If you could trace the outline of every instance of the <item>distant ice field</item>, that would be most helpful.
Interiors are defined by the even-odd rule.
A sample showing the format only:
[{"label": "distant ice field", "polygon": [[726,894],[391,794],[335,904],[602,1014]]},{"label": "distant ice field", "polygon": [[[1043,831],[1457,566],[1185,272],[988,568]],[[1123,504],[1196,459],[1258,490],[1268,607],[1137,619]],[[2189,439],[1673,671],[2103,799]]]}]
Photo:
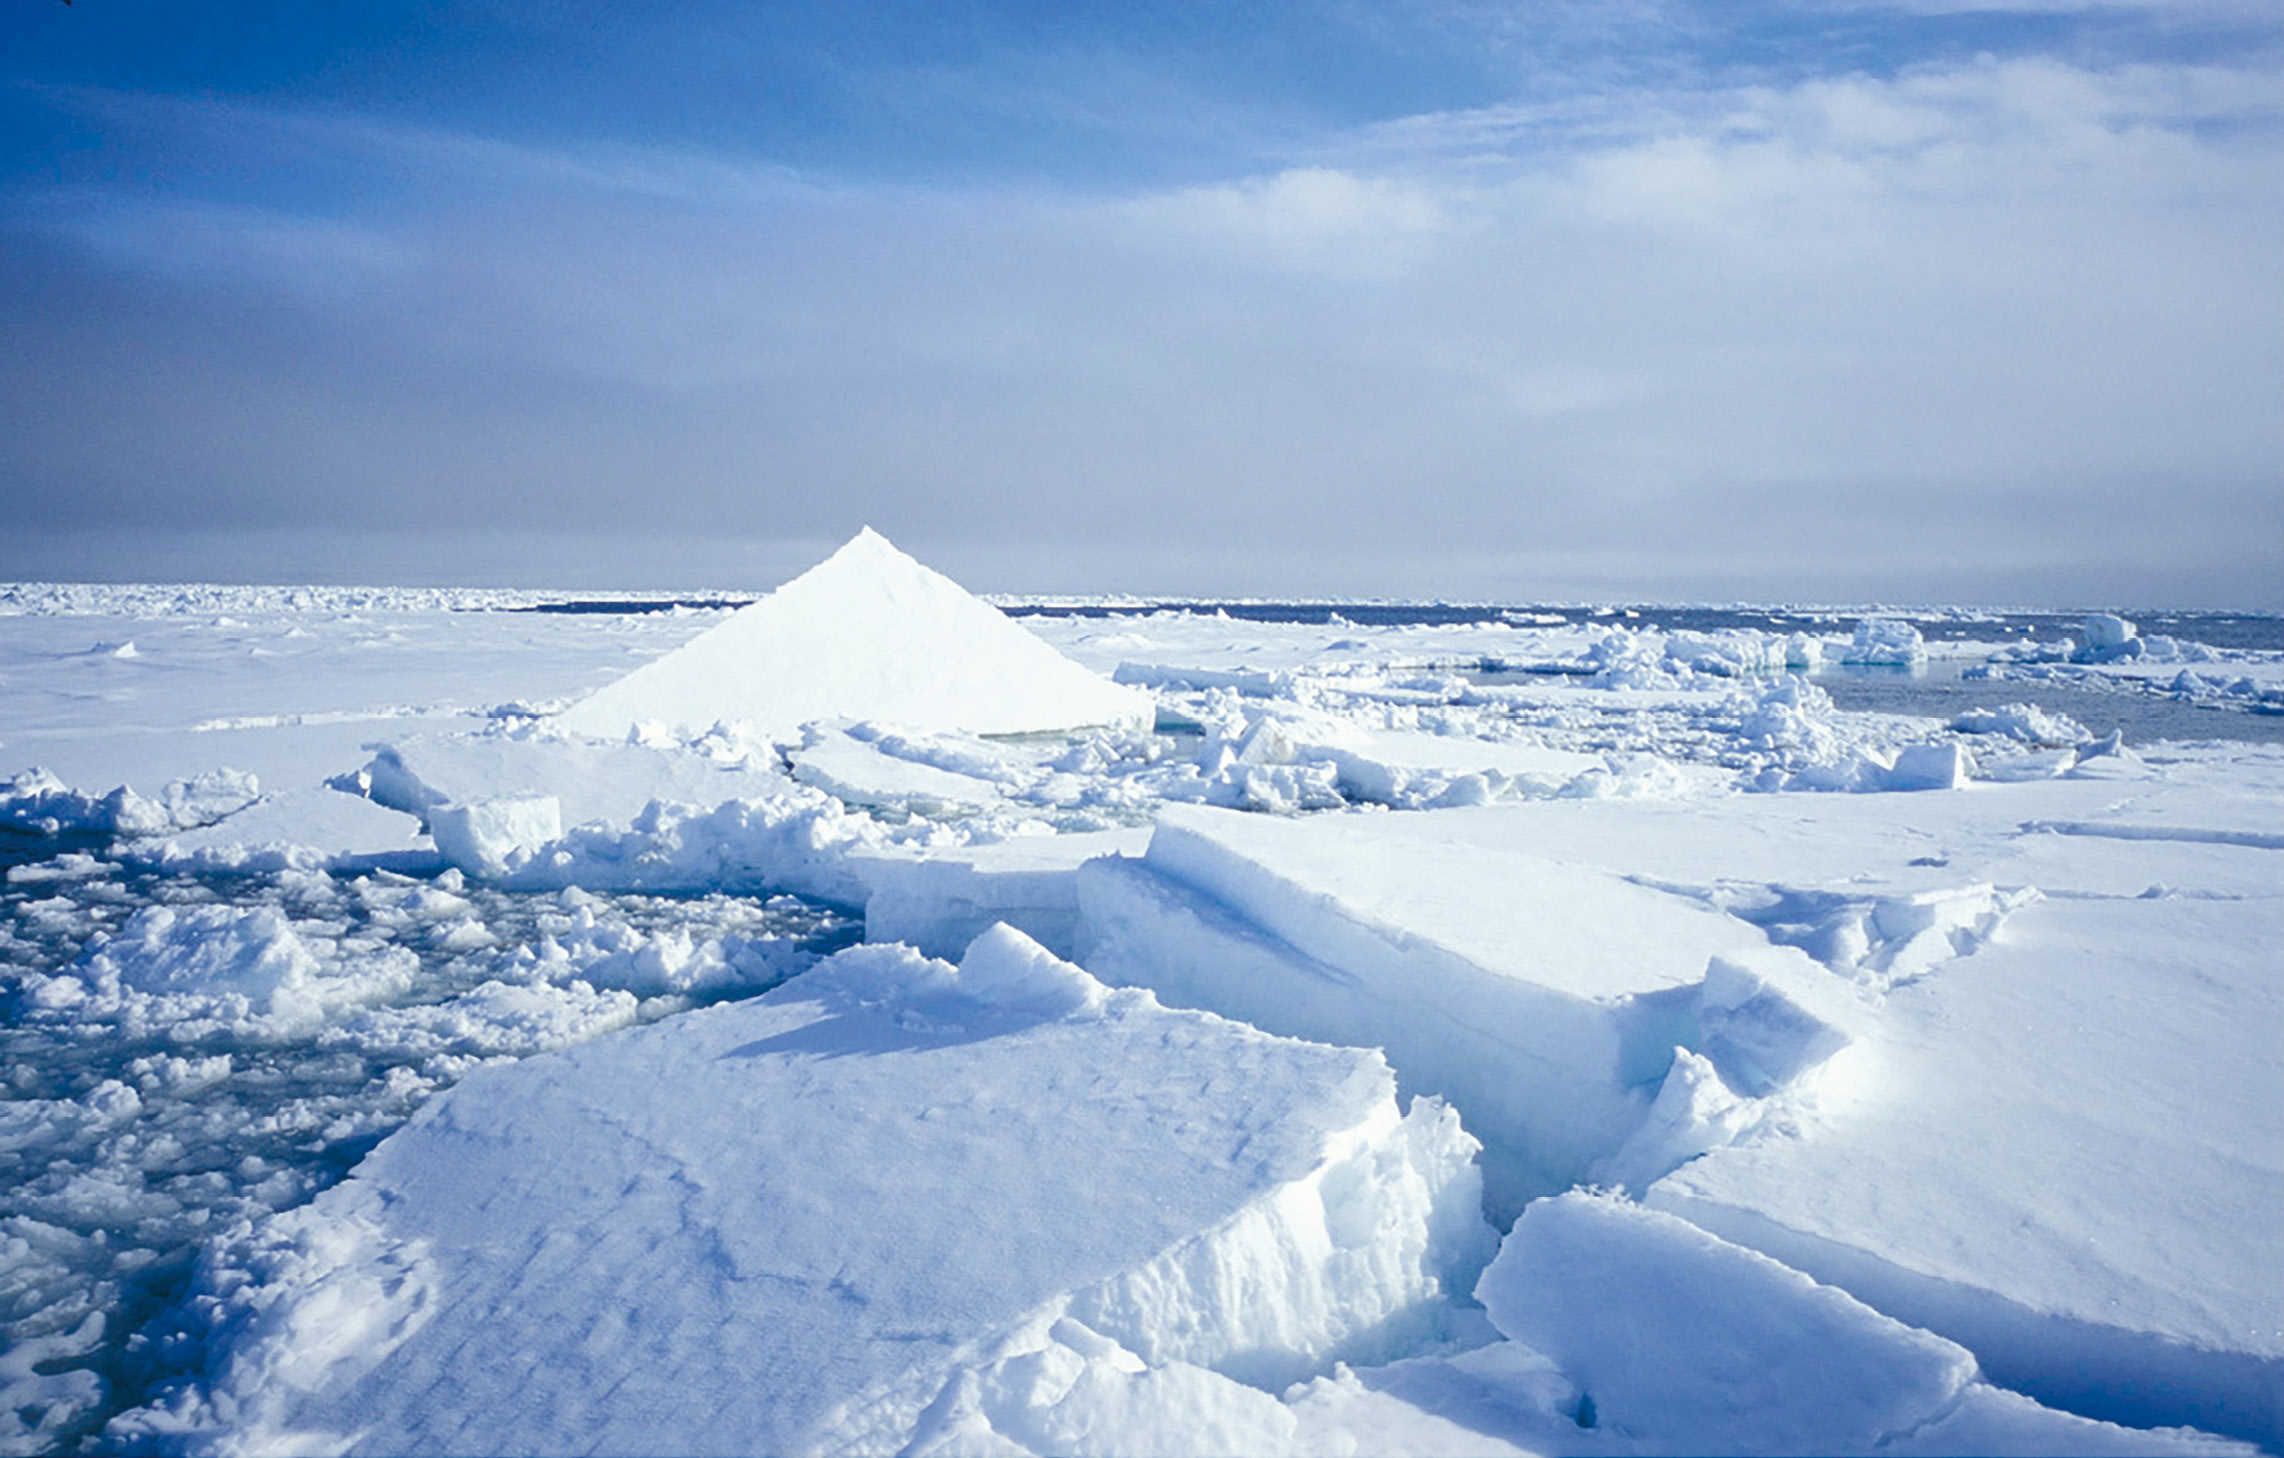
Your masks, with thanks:
[{"label": "distant ice field", "polygon": [[[1698,632],[1738,629],[1777,633],[1843,631],[1865,616],[1897,615],[1909,618],[1930,641],[2010,641],[2023,638],[2043,640],[2079,631],[2084,611],[1895,608],[1891,607],[1815,608],[1673,605],[1476,604],[1362,601],[1284,601],[1241,599],[1046,599],[998,599],[1011,616],[1136,616],[1175,611],[1255,622],[1323,625],[1338,622],[1378,627],[1440,626],[1502,623],[1521,626],[1647,626]],[[2147,630],[2224,648],[2284,651],[2284,615],[2231,612],[2171,612],[2138,615]],[[575,610],[608,611],[607,603],[580,603]]]},{"label": "distant ice field", "polygon": [[[1125,618],[1177,612],[1261,624],[1390,628],[1493,626],[1660,628],[1694,633],[1736,630],[1776,634],[1830,632],[1852,626],[1866,611],[1680,606],[1591,607],[1539,604],[1472,604],[1192,599],[999,600],[1017,618]],[[2142,677],[2120,680],[2087,676],[2053,681],[2004,680],[2006,695],[2107,731],[2118,728],[2131,740],[2214,738],[2284,743],[2284,715],[2255,713],[2246,704],[2175,693],[2167,683]],[[1975,666],[1960,660],[1902,668],[1831,665],[1812,675],[1843,709],[1947,719],[1996,692],[1992,678],[1971,676]],[[1929,643],[2003,645],[2056,641],[2080,630],[2083,612],[1950,610],[1906,613]],[[2284,654],[2284,616],[2228,612],[2146,613],[2139,620],[2147,630],[2218,649]],[[576,598],[530,604],[523,611],[576,615],[644,614],[735,604],[743,598]],[[1480,682],[1496,684],[1513,674],[1546,671],[1540,665],[1492,660],[1469,670]]]},{"label": "distant ice field", "polygon": [[2284,744],[2284,715],[2258,711],[2241,704],[2197,700],[2143,687],[2139,682],[2089,681],[2013,681],[1998,685],[1989,680],[1962,677],[1957,664],[1919,673],[1886,669],[1830,669],[1813,677],[1842,710],[1908,715],[1944,720],[1991,700],[1995,694],[2075,719],[2098,732],[2120,731],[2129,742],[2219,740]]},{"label": "distant ice field", "polygon": [[[1866,614],[1898,613],[1911,618],[1930,641],[2042,640],[2078,631],[2083,611],[1859,608],[1811,609],[1677,605],[1590,606],[1524,603],[1477,604],[1347,600],[1060,598],[990,598],[1013,617],[1128,617],[1177,612],[1263,623],[1325,625],[1341,622],[1374,627],[1489,625],[1569,626],[1607,624],[1705,631],[1733,628],[1782,633],[1844,629]],[[2235,612],[2164,612],[2139,615],[2148,630],[2224,648],[2284,651],[2284,615]],[[738,595],[631,596],[546,598],[518,605],[518,610],[545,614],[588,615],[642,614],[739,606],[752,599]]]}]

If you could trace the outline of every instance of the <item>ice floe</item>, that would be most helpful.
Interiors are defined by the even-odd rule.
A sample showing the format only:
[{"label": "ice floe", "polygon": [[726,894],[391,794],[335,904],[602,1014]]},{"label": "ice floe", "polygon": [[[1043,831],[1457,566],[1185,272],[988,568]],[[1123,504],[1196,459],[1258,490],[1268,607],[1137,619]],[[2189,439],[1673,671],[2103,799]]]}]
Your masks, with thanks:
[{"label": "ice floe", "polygon": [[1724,1018],[1761,1023],[1763,1047],[1749,1060],[1739,1039],[1709,1049],[1734,1061],[1727,1078],[1758,1097],[1796,1076],[1848,1042],[1852,996],[1793,949],[1773,946],[1756,928],[1705,903],[1559,857],[1493,810],[1281,820],[1199,810],[1165,814],[1143,858],[1095,860],[1080,869],[1081,958],[1101,975],[1283,1032],[1384,1048],[1407,1086],[1451,1098],[1483,1141],[1493,1211],[1510,1220],[1525,1200],[1607,1172],[1673,1075],[1677,1046],[1704,1042]]},{"label": "ice floe", "polygon": [[[460,1083],[313,1204],[224,1241],[201,1276],[221,1362],[215,1383],[121,1420],[131,1442],[225,1434],[237,1445],[349,1450],[885,1451],[959,1444],[1064,1451],[1068,1433],[1197,1449],[1217,1431],[1180,1399],[1215,1376],[1271,1391],[1344,1360],[1373,1361],[1435,1336],[1490,1252],[1467,1135],[1431,1100],[1400,1113],[1391,1076],[1376,1054],[1293,1042],[1104,986],[1009,930],[980,937],[957,968],[896,947],[846,951],[785,989]],[[1165,1428],[1119,1426],[1153,1406]]]}]

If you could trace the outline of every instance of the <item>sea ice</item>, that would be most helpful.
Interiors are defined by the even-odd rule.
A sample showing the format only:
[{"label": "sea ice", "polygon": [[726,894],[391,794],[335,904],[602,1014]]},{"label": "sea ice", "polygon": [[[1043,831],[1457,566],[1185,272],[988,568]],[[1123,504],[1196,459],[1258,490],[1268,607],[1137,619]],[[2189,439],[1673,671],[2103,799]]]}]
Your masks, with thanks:
[{"label": "sea ice", "polygon": [[802,746],[789,754],[795,779],[832,795],[848,804],[936,814],[956,813],[994,803],[1002,797],[999,785],[988,779],[889,754],[874,741],[856,739],[837,725],[809,725]]},{"label": "sea ice", "polygon": [[[1607,1197],[1573,1193],[1533,1204],[1476,1287],[1493,1323],[1509,1338],[1545,1355],[1577,1389],[1569,1407],[1575,1423],[1612,1434],[1614,1451],[1863,1454],[2240,1453],[2250,1451],[2200,1434],[2133,1431],[2040,1407],[1982,1382],[1974,1356],[1954,1343],[1882,1315],[1842,1292],[1664,1214]],[[1563,1447],[1601,1447],[1581,1432]]]},{"label": "sea ice", "polygon": [[[1538,801],[1479,810],[1278,820],[1169,814],[1143,862],[1095,862],[1081,872],[1083,954],[1100,974],[1282,1029],[1383,1045],[1406,1082],[1446,1091],[1482,1138],[1495,1197],[1517,1148],[1569,1148],[1567,1167],[1539,1155],[1540,1178],[1640,1184],[1680,1160],[1648,1198],[1972,1349],[1995,1379],[2072,1410],[2146,1425],[2183,1423],[2275,1443],[2276,1332],[2273,1284],[2247,1278],[2284,1265],[2266,1210],[2284,1205],[2284,1148],[2268,1115],[2284,1092],[2270,951],[2283,938],[2271,797],[2281,784],[2275,755],[2166,753],[2119,780],[2065,777],[1944,796],[1736,796],[1680,800]],[[1793,1114],[1735,1108],[1756,1090],[1734,1050],[1715,1074],[1712,1010],[1725,999],[1701,959],[1736,954],[1718,943],[1752,929],[1815,960],[1832,986],[1855,985],[1864,1018],[1818,1018],[1855,1039]],[[1575,977],[1616,968],[1595,1034],[1543,1015],[1508,1026],[1475,996],[1489,966],[1527,971],[1541,957]],[[1673,909],[1693,900],[1737,918],[1711,939]],[[1549,1079],[1540,1060],[1551,1046],[1581,1060]],[[1785,1005],[1814,1008],[1806,983],[1786,983]],[[1782,1029],[1790,1015],[1737,1025]]]},{"label": "sea ice", "polygon": [[480,734],[415,736],[382,744],[360,773],[366,794],[376,802],[425,818],[438,806],[543,795],[555,798],[563,826],[602,824],[624,829],[654,801],[709,807],[734,799],[757,799],[790,788],[772,753],[764,763],[730,745],[712,744],[729,752],[723,758],[678,746],[610,744],[548,736],[528,729],[512,733],[494,729]]},{"label": "sea ice", "polygon": [[387,997],[409,986],[417,964],[408,952],[375,950],[364,956],[320,955],[277,909],[208,905],[177,908],[154,906],[136,913],[116,933],[98,936],[81,959],[53,974],[23,974],[24,1015],[30,1023],[115,1026],[131,1039],[193,1044],[221,1039],[267,1043],[306,1034],[345,1008]]},{"label": "sea ice", "polygon": [[1859,621],[1850,644],[1840,654],[1841,663],[1866,666],[1911,667],[1926,663],[1928,655],[1923,636],[1917,626],[1898,618],[1870,617]]},{"label": "sea ice", "polygon": [[2135,624],[2121,616],[2104,613],[2090,613],[2084,620],[2085,647],[2080,657],[2085,661],[2098,663],[2139,656],[2142,650],[2138,630]]},{"label": "sea ice", "polygon": [[1952,742],[1908,746],[1900,752],[1884,778],[1883,788],[1902,791],[1948,790],[1963,787],[1973,775],[1973,759],[1960,744]]},{"label": "sea ice", "polygon": [[1992,709],[1977,708],[1955,716],[1949,726],[1959,732],[1980,735],[2002,735],[2035,747],[2048,748],[2075,746],[2093,738],[2084,726],[2068,716],[2049,712],[2027,703],[2015,702]]},{"label": "sea ice", "polygon": [[554,795],[520,795],[433,806],[428,812],[429,828],[439,854],[456,867],[485,879],[499,879],[529,863],[535,855],[561,838],[563,823],[560,803]]},{"label": "sea ice", "polygon": [[422,837],[419,819],[360,797],[323,786],[268,795],[216,822],[135,845],[133,855],[176,873],[215,874],[324,870],[350,874],[378,869],[409,873],[434,873],[444,867],[435,845]]},{"label": "sea ice", "polygon": [[[1392,1077],[1377,1054],[1290,1041],[1102,985],[1008,929],[981,936],[957,969],[893,946],[847,951],[767,997],[696,1012],[464,1081],[377,1148],[351,1179],[304,1207],[220,1243],[202,1278],[217,1353],[216,1380],[114,1423],[120,1442],[361,1451],[839,1452],[1017,1443],[1092,1430],[1097,1448],[1203,1431],[1242,1444],[1291,1431],[1272,1393],[1339,1360],[1378,1361],[1436,1340],[1489,1252],[1470,1140],[1432,1099],[1399,1113]],[[1182,1398],[1265,1389],[1202,1411]]]},{"label": "sea ice", "polygon": [[41,836],[149,836],[208,825],[252,803],[260,793],[255,776],[226,768],[168,783],[156,796],[146,796],[123,784],[100,796],[76,790],[54,775],[35,767],[0,782],[0,829]]},{"label": "sea ice", "polygon": [[[1428,624],[1260,623],[1206,611],[1008,621],[864,538],[804,580],[821,610],[763,635],[829,650],[820,683],[915,691],[927,714],[839,702],[742,729],[710,693],[770,687],[674,654],[723,618],[709,613],[527,614],[533,595],[297,589],[0,589],[5,649],[7,769],[52,764],[0,786],[10,1098],[0,1104],[0,1451],[316,1444],[370,1402],[376,1446],[692,1445],[695,1422],[782,1407],[781,1444],[1046,1452],[1650,1452],[1705,1445],[1932,1451],[2194,1451],[2205,1440],[2062,1417],[1961,1367],[2093,1414],[2220,1427],[2276,1448],[2275,1239],[2279,1009],[2264,972],[2277,940],[2284,758],[2269,750],[2093,738],[2051,710],[2135,693],[2197,704],[2188,731],[2234,732],[2284,690],[2284,657],[2088,624],[2094,647],[1956,640],[1960,615],[1889,624],[1771,614],[1771,629],[1683,630],[1617,611]],[[1936,720],[1842,712],[1796,669],[1838,656],[1909,667],[1928,653],[2051,684],[2040,700]],[[907,670],[914,625],[961,620],[962,672],[1038,662],[1056,733],[989,738]],[[1389,1057],[1308,1047],[1107,991],[1004,932],[954,970],[878,945],[730,1011],[846,942],[847,919],[767,895],[790,888],[865,912],[867,934],[947,955],[1006,920],[1111,981]],[[1453,1296],[1488,1253],[1458,1117],[1485,1138],[1497,1212],[1580,1179],[1647,1200],[1563,1197],[1528,1207],[1482,1292],[1505,1331]],[[647,659],[705,702],[686,720],[648,706],[581,738],[545,718]],[[319,1205],[299,1209],[434,1094],[476,1078]],[[766,1324],[799,1400],[721,1354]],[[1730,793],[1904,786],[1948,795]],[[1113,690],[1038,646],[1157,693]],[[666,1356],[614,1390],[597,1372]],[[158,1380],[163,1401],[102,1436]],[[1097,730],[1068,706],[1109,692]]]},{"label": "sea ice", "polygon": [[1703,902],[1544,853],[1537,842],[1502,835],[1501,809],[1296,819],[1169,809],[1139,862],[1105,858],[1080,870],[1081,958],[1101,975],[1288,1034],[1383,1047],[1408,1087],[1450,1097],[1483,1141],[1493,1210],[1510,1219],[1525,1199],[1590,1178],[1643,1123],[1681,1045],[1701,1043],[1722,1011],[1707,1000],[1709,969],[1730,964],[1742,986],[1730,1004],[1769,1022],[1768,1040],[1807,1040],[1782,1060],[1771,1045],[1759,1056],[1785,1064],[1782,1081],[1733,1065],[1724,1075],[1754,1096],[1768,1094],[1847,1041],[1853,997],[1802,956]]},{"label": "sea ice", "polygon": [[1078,870],[1083,863],[1104,855],[1140,856],[1147,847],[1152,831],[1146,827],[1065,835],[1026,835],[995,842],[945,849],[888,847],[852,858],[852,865],[870,889],[864,904],[867,941],[908,943],[930,956],[952,957],[997,921],[1012,925],[1061,956],[1075,956],[1079,923]]},{"label": "sea ice", "polygon": [[2188,1424],[2277,1446],[2284,1438],[2284,1338],[2274,1273],[2284,1268],[2284,1141],[2274,1116],[2284,1095],[2284,1001],[2273,972],[2274,947],[2284,942],[2284,899],[2047,899],[2019,910],[1967,970],[1922,978],[1889,992],[1858,1100],[1803,1136],[1720,1147],[1651,1187],[1648,1201],[1850,1291],[1886,1312],[1968,1345],[1994,1379],[2058,1406],[2137,1425]]}]

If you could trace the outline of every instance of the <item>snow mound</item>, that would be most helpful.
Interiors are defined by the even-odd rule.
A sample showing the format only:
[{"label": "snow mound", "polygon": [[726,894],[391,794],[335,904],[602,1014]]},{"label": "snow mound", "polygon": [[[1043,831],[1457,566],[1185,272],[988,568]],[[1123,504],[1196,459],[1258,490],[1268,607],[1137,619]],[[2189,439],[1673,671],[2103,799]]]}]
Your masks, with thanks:
[{"label": "snow mound", "polygon": [[622,739],[638,724],[654,722],[696,733],[719,722],[746,722],[775,741],[798,743],[802,724],[828,718],[882,719],[922,729],[994,734],[1058,731],[1095,725],[1148,723],[1154,711],[1150,694],[1109,682],[1065,657],[996,609],[904,554],[868,527],[822,563],[683,646],[594,693],[555,718],[561,729],[608,739]]},{"label": "snow mound", "polygon": [[1105,986],[1007,928],[981,936],[958,968],[897,947],[852,948],[765,997],[696,1012],[468,1079],[438,1098],[313,1205],[222,1242],[201,1273],[218,1377],[114,1423],[112,1434],[134,1444],[353,1451],[874,1451],[973,1446],[1079,1449],[1072,1432],[1123,1445],[1119,1423],[1150,1414],[1153,1451],[1194,1451],[1290,1429],[1268,1391],[1347,1359],[1378,1362],[1439,1341],[1489,1251],[1470,1139],[1433,1099],[1399,1113],[1392,1076],[1378,1054],[1291,1041]]}]

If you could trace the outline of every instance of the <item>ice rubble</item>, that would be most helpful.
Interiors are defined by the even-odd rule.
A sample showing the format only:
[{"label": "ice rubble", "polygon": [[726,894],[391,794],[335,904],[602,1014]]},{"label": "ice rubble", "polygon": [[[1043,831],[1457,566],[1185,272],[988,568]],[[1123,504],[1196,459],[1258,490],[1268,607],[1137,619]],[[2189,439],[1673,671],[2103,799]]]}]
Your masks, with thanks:
[{"label": "ice rubble", "polygon": [[[2144,1425],[2188,1423],[2276,1445],[2280,1360],[2273,1284],[2249,1279],[2284,1256],[2265,1213],[2284,1203],[2284,1145],[2270,1117],[2284,1080],[2270,952],[2283,931],[2272,838],[2229,824],[2255,802],[2212,796],[2191,764],[2121,802],[2113,780],[2064,778],[1950,797],[1738,797],[1711,816],[1704,801],[1537,802],[1483,810],[1272,821],[1187,812],[1167,817],[1142,860],[1092,862],[1081,870],[1082,955],[1099,974],[1292,1032],[1383,1045],[1406,1084],[1445,1092],[1480,1138],[1493,1193],[1538,1192],[1514,1176],[1615,1183],[1973,1350],[1997,1380],[2073,1410]],[[1696,924],[1679,909],[1726,911]]]},{"label": "ice rubble", "polygon": [[138,912],[115,933],[99,938],[79,961],[53,975],[32,972],[24,978],[24,1014],[28,1020],[113,1025],[128,1039],[193,1044],[223,1038],[243,1042],[273,1042],[313,1032],[347,1008],[388,998],[410,986],[417,964],[411,953],[393,949],[353,958],[321,957],[277,909],[207,905],[176,908],[157,906]]},{"label": "ice rubble", "polygon": [[656,722],[694,735],[718,723],[748,722],[759,735],[797,743],[802,724],[828,718],[884,719],[923,729],[1008,734],[1066,730],[1087,725],[1148,724],[1153,708],[1148,694],[1104,681],[943,576],[919,564],[868,527],[820,564],[681,647],[593,694],[554,717],[561,729],[617,741],[638,724]]},{"label": "ice rubble", "polygon": [[2134,622],[2113,614],[2091,613],[2083,620],[2084,646],[2070,655],[2073,662],[2092,664],[2214,662],[2221,656],[2203,644],[2181,643],[2166,635],[2143,636]]},{"label": "ice rubble", "polygon": [[2027,703],[2012,702],[1995,709],[1977,708],[1953,717],[1949,727],[1960,732],[1977,735],[2001,735],[2038,748],[2054,748],[2079,745],[2094,737],[2083,725],[2068,716],[2049,712]]},{"label": "ice rubble", "polygon": [[[1209,811],[1167,811],[1141,860],[1095,860],[1080,870],[1081,958],[1097,974],[1285,1033],[1383,1047],[1408,1087],[1450,1097],[1483,1141],[1492,1211],[1508,1221],[1528,1198],[1610,1174],[1613,1160],[1640,1183],[1665,1171],[1650,1162],[1691,1157],[1689,1116],[1658,1090],[1692,1075],[1676,1047],[1700,1050],[1722,1065],[1721,1081],[1753,1100],[1778,1091],[1846,1044],[1861,1015],[1850,994],[1793,949],[1773,946],[1752,926],[1697,901],[1544,853],[1541,842],[1503,835],[1498,811],[1325,817],[1296,821]],[[1739,1127],[1762,1115],[1755,1105],[1730,1098]],[[1656,1110],[1665,1120],[1638,1140]]]},{"label": "ice rubble", "polygon": [[473,1070],[776,984],[845,938],[842,921],[789,901],[512,896],[465,883],[452,871],[427,879],[235,870],[217,879],[168,876],[76,854],[13,868],[0,887],[0,962],[8,965],[7,1090],[0,1127],[0,1452],[80,1451],[107,1414],[136,1399],[153,1377],[197,1365],[175,1306],[197,1249],[235,1220],[306,1203],[431,1094]]},{"label": "ice rubble", "polygon": [[76,790],[54,775],[35,766],[0,782],[0,829],[47,837],[126,837],[156,835],[208,825],[252,803],[260,793],[255,776],[228,768],[206,772],[188,779],[169,782],[156,797],[144,796],[125,784],[99,795]]},{"label": "ice rubble", "polygon": [[[1289,1434],[1293,1421],[1261,1392],[1230,1402],[1233,1428],[1179,1398],[1287,1382],[1433,1340],[1490,1252],[1468,1136],[1431,1100],[1403,1112],[1378,1054],[1295,1042],[1106,987],[1010,930],[981,936],[957,968],[897,947],[846,951],[786,988],[462,1082],[376,1150],[345,1185],[221,1244],[201,1279],[220,1357],[216,1382],[120,1420],[122,1440],[349,1451],[883,1451],[1128,1445],[1161,1433],[1170,1452]],[[1155,1406],[1161,1428],[1124,1425]]]}]

